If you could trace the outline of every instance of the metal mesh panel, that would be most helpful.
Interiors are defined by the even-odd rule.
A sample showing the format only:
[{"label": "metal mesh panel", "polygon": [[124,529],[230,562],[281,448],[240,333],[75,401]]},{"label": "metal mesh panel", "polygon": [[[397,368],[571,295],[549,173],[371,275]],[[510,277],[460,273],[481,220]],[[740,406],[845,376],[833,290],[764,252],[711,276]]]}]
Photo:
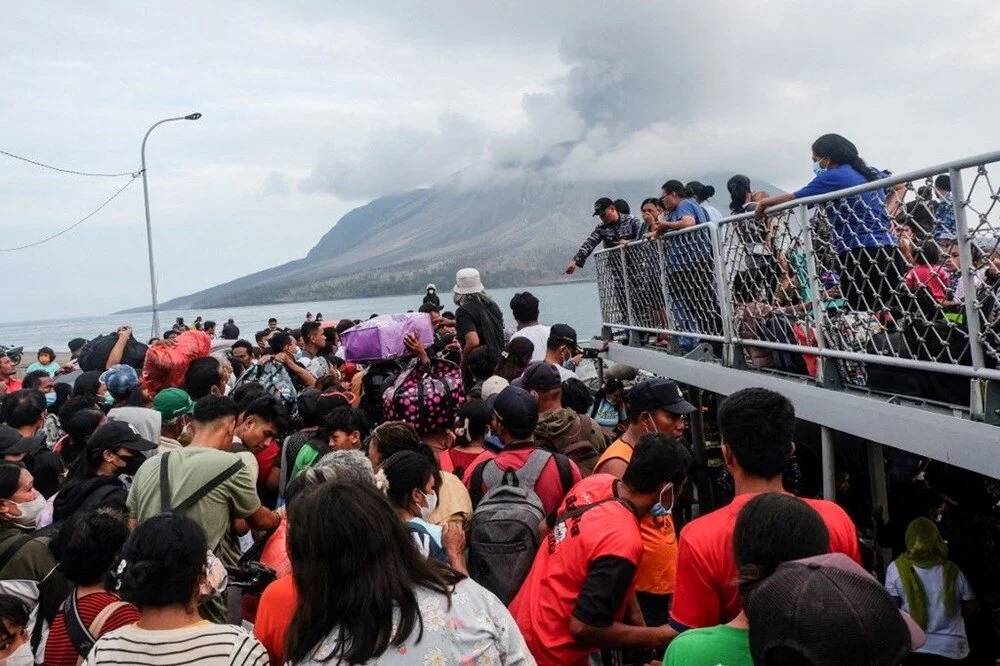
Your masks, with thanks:
[{"label": "metal mesh panel", "polygon": [[[979,318],[980,336],[986,367],[996,368],[1000,363],[1000,179],[995,164],[962,171],[964,193],[954,192],[959,206],[963,208],[970,239],[969,252],[971,285],[976,294],[973,302]],[[955,299],[964,303],[966,292],[960,281]],[[962,265],[961,259],[953,256],[950,262]],[[995,168],[992,179],[989,167]]]},{"label": "metal mesh panel", "polygon": [[630,308],[630,324],[636,327],[661,330],[667,328],[668,322],[662,282],[662,241],[635,243],[625,247],[623,251],[626,269],[628,288],[628,304]]},{"label": "metal mesh panel", "polygon": [[625,277],[622,260],[622,252],[619,248],[597,252],[593,256],[596,272],[599,297],[603,321],[613,325],[628,325]]},{"label": "metal mesh panel", "polygon": [[[714,257],[710,229],[704,224],[689,231],[665,236],[662,240],[663,244],[665,296],[669,326],[672,331],[718,336],[722,336],[722,325],[714,270]],[[681,352],[691,348],[698,342],[696,337],[678,336],[674,342]]]}]

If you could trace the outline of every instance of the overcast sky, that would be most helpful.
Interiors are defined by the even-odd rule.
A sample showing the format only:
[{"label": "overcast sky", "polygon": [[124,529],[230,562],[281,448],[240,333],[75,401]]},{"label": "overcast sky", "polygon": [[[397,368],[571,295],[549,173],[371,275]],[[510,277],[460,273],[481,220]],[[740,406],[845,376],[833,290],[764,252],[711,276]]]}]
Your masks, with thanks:
[{"label": "overcast sky", "polygon": [[[648,178],[652,191],[666,178],[721,171],[745,172],[791,189],[810,177],[809,143],[819,134],[835,130],[854,140],[869,163],[898,172],[1000,147],[997,76],[1000,66],[1000,2],[974,2],[721,2],[492,1],[366,2],[209,3],[175,2],[16,3],[5,6],[0,38],[0,149],[71,168],[101,171],[138,169],[140,140],[148,125],[161,118],[201,111],[201,121],[165,124],[152,135],[147,151],[160,297],[165,300],[303,255],[345,211],[382,194],[429,185],[459,173],[470,185],[544,163],[561,177],[575,179]],[[0,321],[98,314],[149,302],[141,181],[137,181],[103,212],[63,237],[34,249],[0,254],[5,291]],[[42,239],[87,213],[128,180],[85,178],[50,172],[0,156],[0,248]]]}]

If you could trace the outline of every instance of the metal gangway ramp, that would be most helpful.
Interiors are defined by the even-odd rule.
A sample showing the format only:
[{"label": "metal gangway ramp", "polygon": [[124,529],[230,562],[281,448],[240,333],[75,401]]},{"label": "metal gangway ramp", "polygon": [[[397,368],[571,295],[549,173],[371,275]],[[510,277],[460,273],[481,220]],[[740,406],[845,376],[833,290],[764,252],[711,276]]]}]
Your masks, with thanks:
[{"label": "metal gangway ramp", "polygon": [[[834,430],[873,441],[868,459],[881,468],[882,444],[1000,479],[1000,251],[1000,151],[955,161],[772,207],[762,217],[748,212],[594,253],[604,329],[627,331],[627,341],[610,343],[607,358],[722,395],[750,386],[763,386],[783,393],[793,401],[799,418],[821,425],[824,496],[834,497]],[[952,195],[934,189],[948,175]]]}]

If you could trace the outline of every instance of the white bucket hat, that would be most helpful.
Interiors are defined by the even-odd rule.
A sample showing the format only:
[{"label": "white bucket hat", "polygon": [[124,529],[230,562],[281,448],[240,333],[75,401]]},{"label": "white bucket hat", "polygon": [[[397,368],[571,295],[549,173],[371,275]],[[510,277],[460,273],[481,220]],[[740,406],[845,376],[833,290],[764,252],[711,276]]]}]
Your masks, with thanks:
[{"label": "white bucket hat", "polygon": [[480,293],[485,290],[480,277],[479,270],[472,268],[463,268],[458,271],[456,275],[456,283],[453,289],[454,293],[463,295],[468,294]]}]

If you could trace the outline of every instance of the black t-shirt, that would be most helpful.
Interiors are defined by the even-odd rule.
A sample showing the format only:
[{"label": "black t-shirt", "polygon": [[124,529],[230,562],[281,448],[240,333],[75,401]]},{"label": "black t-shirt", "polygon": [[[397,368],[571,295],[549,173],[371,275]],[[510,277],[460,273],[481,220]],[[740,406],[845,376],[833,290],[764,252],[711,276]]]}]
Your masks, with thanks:
[{"label": "black t-shirt", "polygon": [[474,331],[478,333],[481,345],[491,347],[499,353],[504,349],[503,316],[499,307],[492,301],[485,305],[478,300],[469,299],[456,311],[456,322],[457,336],[464,347],[466,334]]}]

